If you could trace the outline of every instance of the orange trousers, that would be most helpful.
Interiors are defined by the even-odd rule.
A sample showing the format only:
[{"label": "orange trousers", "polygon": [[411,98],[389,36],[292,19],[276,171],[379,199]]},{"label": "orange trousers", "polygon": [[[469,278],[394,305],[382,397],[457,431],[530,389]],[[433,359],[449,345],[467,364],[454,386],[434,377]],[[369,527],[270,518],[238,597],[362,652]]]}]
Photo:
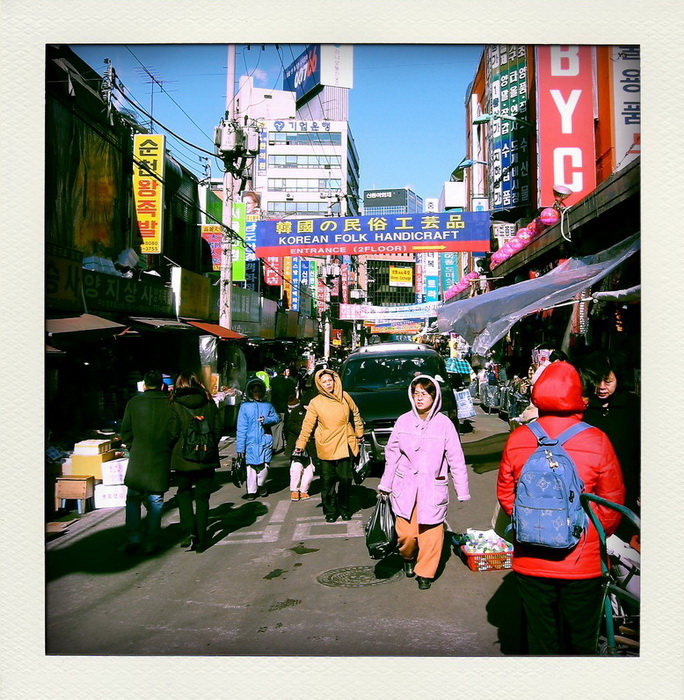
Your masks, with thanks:
[{"label": "orange trousers", "polygon": [[399,552],[404,559],[417,559],[414,569],[416,576],[433,579],[438,567],[443,547],[444,537],[444,527],[443,523],[432,525],[420,525],[417,520],[416,509],[415,505],[409,521],[397,515],[395,522],[395,528],[398,536]]}]

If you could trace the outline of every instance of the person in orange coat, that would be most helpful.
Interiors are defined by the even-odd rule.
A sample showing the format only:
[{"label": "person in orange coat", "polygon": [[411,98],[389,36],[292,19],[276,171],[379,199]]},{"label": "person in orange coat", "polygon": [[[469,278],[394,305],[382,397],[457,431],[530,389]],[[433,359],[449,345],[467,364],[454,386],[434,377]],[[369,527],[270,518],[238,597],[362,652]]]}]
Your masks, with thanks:
[{"label": "person in orange coat", "polygon": [[[515,540],[512,563],[526,615],[529,653],[534,655],[557,654],[591,655],[596,653],[602,598],[602,588],[599,538],[595,528],[590,523],[579,543],[569,551],[522,545]],[[539,424],[552,439],[581,419],[585,406],[582,396],[582,383],[577,370],[567,362],[561,361],[549,365],[532,388],[532,401],[539,410]],[[621,505],[624,501],[625,490],[618,460],[607,435],[597,428],[589,428],[569,439],[563,447],[575,463],[580,478],[584,483],[585,491]],[[510,516],[513,508],[516,485],[525,462],[537,447],[537,440],[528,426],[521,426],[510,435],[504,449],[497,479],[497,496],[503,510]],[[597,507],[597,514],[607,535],[613,534],[619,523],[620,515],[611,509]]]}]

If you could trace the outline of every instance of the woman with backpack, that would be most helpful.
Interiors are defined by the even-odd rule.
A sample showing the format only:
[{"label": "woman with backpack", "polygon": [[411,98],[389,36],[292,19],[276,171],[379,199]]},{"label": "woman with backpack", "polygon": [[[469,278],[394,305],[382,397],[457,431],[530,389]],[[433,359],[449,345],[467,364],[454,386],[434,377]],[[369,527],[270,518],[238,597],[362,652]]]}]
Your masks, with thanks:
[{"label": "woman with backpack", "polygon": [[273,437],[270,429],[281,421],[272,404],[265,400],[266,394],[266,387],[263,381],[259,379],[252,379],[246,385],[246,396],[248,400],[241,405],[237,420],[236,449],[237,457],[245,459],[247,476],[246,483],[247,493],[245,497],[249,500],[255,499],[258,495],[263,497],[269,494],[265,485],[268,474],[268,469],[273,453]]},{"label": "woman with backpack", "polygon": [[223,423],[222,414],[196,374],[189,372],[179,374],[175,382],[173,392],[170,398],[171,408],[170,432],[173,446],[171,462],[171,468],[175,473],[175,479],[178,489],[176,494],[183,536],[180,547],[189,547],[198,553],[204,552],[209,544],[207,531],[210,495],[213,489],[215,470],[220,466],[218,449]]},{"label": "woman with backpack", "polygon": [[[554,488],[553,480],[566,472],[566,468],[554,454],[555,444],[560,444],[572,461],[585,491],[618,504],[624,502],[624,486],[618,460],[606,434],[581,422],[585,407],[580,377],[576,369],[564,360],[549,364],[532,388],[532,401],[539,411],[538,423],[550,441],[547,460],[550,474],[534,478],[531,468],[539,443],[533,428],[522,426],[511,432],[504,448],[497,480],[497,497],[505,513],[519,523],[519,531],[515,537],[512,564],[526,616],[529,655],[590,655],[596,653],[598,630],[602,600],[602,585],[599,536],[592,524],[572,534],[581,537],[575,546],[555,548],[549,544],[524,544],[530,532],[535,532],[540,539],[545,532],[544,509],[529,499],[541,487],[550,494]],[[607,536],[614,532],[620,519],[618,512],[598,506],[596,512]],[[551,520],[557,531],[569,519],[556,517]],[[512,508],[525,496],[527,505],[514,514]],[[578,493],[567,497],[568,511],[578,499]],[[533,512],[538,516],[529,525],[525,522]]]}]

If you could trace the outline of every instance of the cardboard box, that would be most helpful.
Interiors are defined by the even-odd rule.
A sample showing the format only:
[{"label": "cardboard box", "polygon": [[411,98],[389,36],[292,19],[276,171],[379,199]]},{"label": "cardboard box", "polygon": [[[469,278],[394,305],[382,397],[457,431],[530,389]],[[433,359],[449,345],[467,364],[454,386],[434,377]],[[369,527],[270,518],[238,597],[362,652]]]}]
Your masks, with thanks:
[{"label": "cardboard box", "polygon": [[101,466],[102,481],[103,485],[120,485],[124,483],[124,480],[128,463],[128,458],[119,458],[102,463]]},{"label": "cardboard box", "polygon": [[117,453],[112,450],[96,455],[83,455],[71,454],[71,475],[89,475],[93,476],[98,480],[102,480],[102,464],[113,459]]},{"label": "cardboard box", "polygon": [[91,455],[98,455],[106,452],[111,449],[111,440],[99,439],[90,439],[77,442],[74,446],[73,454],[86,456]]},{"label": "cardboard box", "polygon": [[109,485],[99,484],[95,486],[94,501],[94,506],[96,509],[116,507],[121,507],[125,506],[126,502],[127,487],[124,485]]}]

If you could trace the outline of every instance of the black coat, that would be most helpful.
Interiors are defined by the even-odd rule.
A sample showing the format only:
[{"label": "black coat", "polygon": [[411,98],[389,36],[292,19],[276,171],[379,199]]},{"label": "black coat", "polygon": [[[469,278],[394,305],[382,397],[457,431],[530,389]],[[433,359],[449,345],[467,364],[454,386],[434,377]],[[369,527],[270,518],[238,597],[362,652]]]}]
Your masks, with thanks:
[{"label": "black coat", "polygon": [[[286,442],[285,454],[289,458],[294,450],[296,441],[301,431],[302,425],[306,412],[300,403],[297,407],[291,410],[288,408],[285,413],[284,420],[284,438]],[[312,458],[315,463],[317,463],[315,441],[312,436],[307,443],[306,450]]]},{"label": "black coat", "polygon": [[[217,468],[221,465],[218,456],[218,443],[222,434],[223,426],[223,417],[213,400],[208,399],[204,391],[200,389],[180,389],[175,391],[171,405],[172,410],[170,431],[173,444],[171,467],[174,471],[195,471],[212,468]],[[203,415],[210,423],[217,447],[216,454],[216,459],[210,462],[194,462],[184,459],[181,452],[183,430],[188,426],[192,417],[187,408],[199,415]]]},{"label": "black coat", "polygon": [[170,429],[171,411],[167,394],[159,390],[148,390],[130,399],[126,406],[121,428],[121,440],[129,449],[129,459],[124,484],[130,488],[157,493],[164,493],[169,487],[171,450],[170,445]]},{"label": "black coat", "polygon": [[596,397],[591,397],[583,417],[584,421],[606,433],[611,442],[620,463],[626,490],[625,505],[632,510],[638,512],[636,501],[640,494],[640,399],[635,394],[618,389],[610,398],[607,407],[603,407],[603,401],[599,401]]},{"label": "black coat", "polygon": [[294,379],[282,375],[278,375],[270,380],[270,401],[277,413],[282,414],[287,410],[288,400],[290,396],[296,394],[297,385]]}]

